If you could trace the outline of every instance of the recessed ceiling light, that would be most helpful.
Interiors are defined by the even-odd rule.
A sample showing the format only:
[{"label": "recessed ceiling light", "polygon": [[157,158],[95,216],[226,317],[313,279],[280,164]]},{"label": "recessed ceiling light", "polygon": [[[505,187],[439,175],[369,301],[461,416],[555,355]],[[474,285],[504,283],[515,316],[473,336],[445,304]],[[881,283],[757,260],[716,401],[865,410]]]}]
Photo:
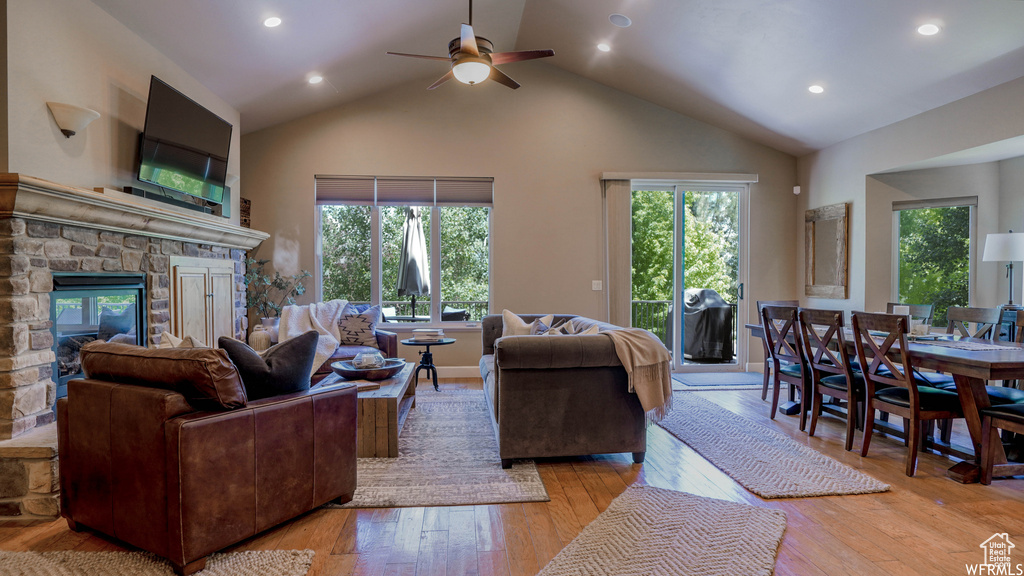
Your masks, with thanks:
[{"label": "recessed ceiling light", "polygon": [[818,85],[812,85],[808,87],[808,90],[812,93],[816,94],[820,94],[824,92],[824,88],[822,86]]},{"label": "recessed ceiling light", "polygon": [[609,19],[612,24],[619,27],[624,28],[629,27],[632,23],[631,19],[624,15],[615,13],[610,15]]},{"label": "recessed ceiling light", "polygon": [[599,50],[603,52],[608,52],[612,49],[611,48],[608,44],[604,43],[599,43],[597,46],[598,50]]},{"label": "recessed ceiling light", "polygon": [[274,16],[275,17],[270,17],[264,20],[264,26],[271,28],[279,26],[282,22],[281,18]]},{"label": "recessed ceiling light", "polygon": [[939,33],[941,29],[938,25],[929,23],[930,24],[924,24],[917,28],[917,32],[922,35],[929,36],[934,35]]},{"label": "recessed ceiling light", "polygon": [[318,84],[322,82],[324,80],[322,76],[318,75],[314,75],[309,77],[308,82],[311,84]]}]

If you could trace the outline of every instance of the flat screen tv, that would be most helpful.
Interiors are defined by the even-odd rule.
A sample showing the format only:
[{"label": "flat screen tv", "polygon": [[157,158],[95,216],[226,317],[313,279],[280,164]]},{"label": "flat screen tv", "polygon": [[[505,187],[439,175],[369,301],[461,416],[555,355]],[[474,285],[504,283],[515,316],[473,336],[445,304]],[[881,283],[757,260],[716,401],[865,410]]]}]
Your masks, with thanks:
[{"label": "flat screen tv", "polygon": [[218,204],[223,202],[228,159],[232,130],[232,125],[159,79],[152,76],[144,130],[141,140],[138,180],[164,188],[199,197]]}]

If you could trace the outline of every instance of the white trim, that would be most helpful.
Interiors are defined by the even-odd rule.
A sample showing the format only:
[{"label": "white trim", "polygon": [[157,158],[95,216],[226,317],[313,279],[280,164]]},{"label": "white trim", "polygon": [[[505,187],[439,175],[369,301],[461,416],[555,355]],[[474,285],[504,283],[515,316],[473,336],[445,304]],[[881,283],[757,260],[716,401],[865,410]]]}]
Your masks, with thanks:
[{"label": "white trim", "polygon": [[602,172],[601,180],[635,180],[649,182],[662,181],[672,185],[680,181],[693,182],[729,183],[743,184],[756,183],[760,180],[758,174],[734,173],[704,173],[670,172]]}]

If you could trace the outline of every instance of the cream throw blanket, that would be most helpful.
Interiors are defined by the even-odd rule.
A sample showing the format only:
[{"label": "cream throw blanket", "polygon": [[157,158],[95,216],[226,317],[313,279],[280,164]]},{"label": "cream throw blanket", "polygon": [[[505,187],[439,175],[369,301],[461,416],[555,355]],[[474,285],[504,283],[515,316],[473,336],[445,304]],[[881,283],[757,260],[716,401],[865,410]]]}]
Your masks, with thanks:
[{"label": "cream throw blanket", "polygon": [[327,302],[314,303],[306,305],[291,305],[283,307],[279,327],[279,341],[283,342],[312,330],[318,331],[319,337],[316,352],[310,376],[329,358],[334,354],[340,342],[340,334],[339,321],[348,302],[344,300],[332,300]]},{"label": "cream throw blanket", "polygon": [[636,393],[649,422],[656,423],[666,416],[672,406],[671,357],[668,350],[656,336],[649,331],[637,328],[623,328],[601,332],[611,338],[618,357],[628,375],[629,391]]}]

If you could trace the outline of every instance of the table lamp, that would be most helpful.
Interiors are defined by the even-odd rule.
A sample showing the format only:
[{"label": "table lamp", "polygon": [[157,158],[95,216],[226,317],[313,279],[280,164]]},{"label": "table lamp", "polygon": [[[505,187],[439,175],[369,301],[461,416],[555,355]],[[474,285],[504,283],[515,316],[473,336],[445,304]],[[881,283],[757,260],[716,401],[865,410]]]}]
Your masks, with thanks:
[{"label": "table lamp", "polygon": [[1007,275],[1009,282],[1009,291],[1008,306],[1014,306],[1013,297],[1013,261],[1024,261],[1024,233],[1013,233],[1011,229],[1008,233],[995,233],[987,235],[983,255],[983,261],[1006,261]]}]

